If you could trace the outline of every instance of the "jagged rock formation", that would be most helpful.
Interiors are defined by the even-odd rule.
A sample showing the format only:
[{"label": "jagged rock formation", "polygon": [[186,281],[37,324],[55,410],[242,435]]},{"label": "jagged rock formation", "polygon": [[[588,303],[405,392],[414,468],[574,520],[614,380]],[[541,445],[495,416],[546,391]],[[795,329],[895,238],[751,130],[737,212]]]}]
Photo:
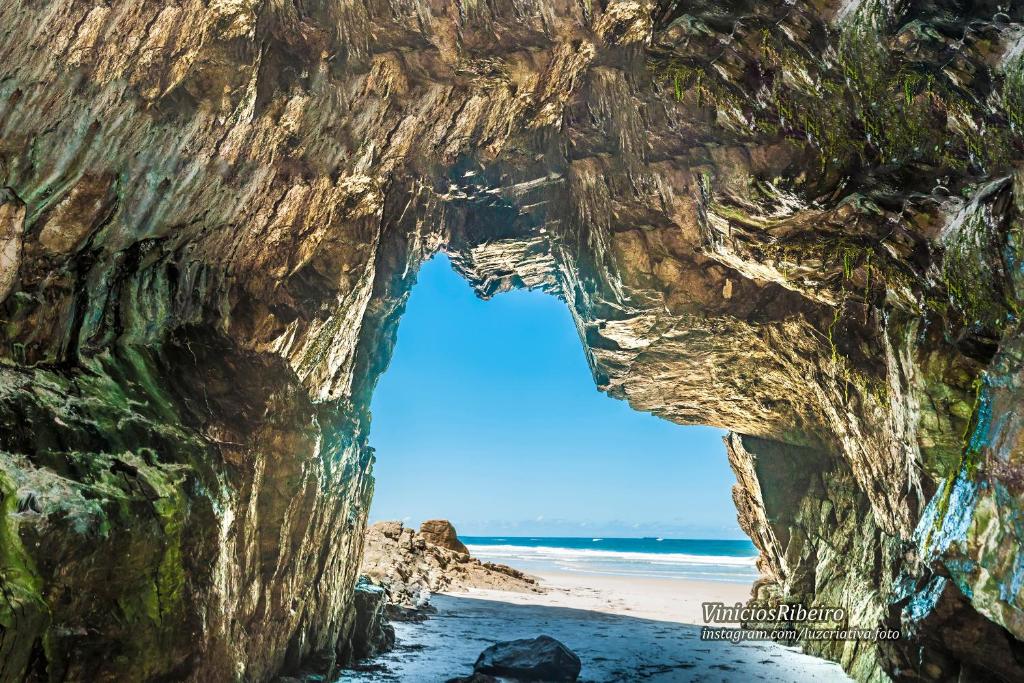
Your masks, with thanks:
[{"label": "jagged rock formation", "polygon": [[355,588],[354,599],[354,622],[348,631],[351,639],[344,650],[349,656],[348,664],[391,649],[395,643],[395,630],[387,621],[388,598],[386,590],[373,584],[366,577],[361,577]]},{"label": "jagged rock formation", "polygon": [[[397,521],[378,522],[367,528],[361,572],[377,585],[388,590],[390,613],[395,618],[417,617],[419,612],[429,608],[429,600],[432,593],[464,590],[470,588],[483,588],[524,592],[538,592],[542,590],[535,579],[513,568],[472,558],[458,539],[451,523],[445,520],[430,520],[422,524],[419,533]],[[457,543],[463,550],[451,548]]]},{"label": "jagged rock formation", "polygon": [[728,427],[742,521],[761,549],[765,595],[846,605],[860,627],[883,621],[909,629],[902,642],[818,645],[861,679],[1019,678],[1024,599],[1021,515],[1021,233],[1024,18],[1019,3],[889,0],[675,2],[514,0],[468,3],[215,0],[152,1],[13,0],[0,5],[0,501],[0,680],[266,679],[278,672],[345,658],[374,457],[366,444],[370,392],[388,359],[403,304],[421,260],[442,248],[483,296],[521,285],[563,296],[574,314],[599,388],[670,420]]}]

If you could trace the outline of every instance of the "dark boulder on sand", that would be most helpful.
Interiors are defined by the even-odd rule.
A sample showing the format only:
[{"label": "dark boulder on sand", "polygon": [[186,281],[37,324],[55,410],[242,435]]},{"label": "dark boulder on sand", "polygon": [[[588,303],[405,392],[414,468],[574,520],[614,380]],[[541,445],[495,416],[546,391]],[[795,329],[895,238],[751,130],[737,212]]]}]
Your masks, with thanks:
[{"label": "dark boulder on sand", "polygon": [[[532,639],[524,639],[497,643],[484,650],[474,664],[474,675],[508,677],[523,681],[576,682],[581,670],[581,660],[575,653],[558,640],[545,635]],[[467,680],[487,680],[479,678]]]}]

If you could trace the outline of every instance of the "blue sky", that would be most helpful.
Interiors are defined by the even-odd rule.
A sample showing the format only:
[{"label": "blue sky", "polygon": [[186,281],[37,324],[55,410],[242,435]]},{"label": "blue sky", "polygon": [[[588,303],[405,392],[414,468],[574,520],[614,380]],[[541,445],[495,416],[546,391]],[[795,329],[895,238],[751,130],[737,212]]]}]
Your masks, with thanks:
[{"label": "blue sky", "polygon": [[567,306],[551,295],[518,290],[481,302],[442,254],[423,265],[399,328],[394,357],[374,394],[370,443],[376,448],[376,492],[370,520],[398,519],[412,525],[429,518],[450,518],[462,535],[659,536],[682,538],[742,538],[729,492],[734,481],[725,456],[721,430],[705,427],[683,427],[634,410],[596,390]]}]

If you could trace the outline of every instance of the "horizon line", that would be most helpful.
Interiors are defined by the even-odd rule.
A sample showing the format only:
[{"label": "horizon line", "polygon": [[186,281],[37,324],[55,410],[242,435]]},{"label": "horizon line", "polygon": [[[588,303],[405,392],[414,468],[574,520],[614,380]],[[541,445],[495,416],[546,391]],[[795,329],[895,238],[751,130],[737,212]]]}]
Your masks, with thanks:
[{"label": "horizon line", "polygon": [[499,538],[556,539],[611,540],[642,540],[646,539],[677,540],[685,541],[689,540],[698,541],[735,541],[753,543],[748,537],[740,538],[700,537],[691,537],[681,538],[649,535],[639,536],[596,536],[592,535],[578,536],[547,536],[540,534],[464,534],[457,532],[458,538]]}]

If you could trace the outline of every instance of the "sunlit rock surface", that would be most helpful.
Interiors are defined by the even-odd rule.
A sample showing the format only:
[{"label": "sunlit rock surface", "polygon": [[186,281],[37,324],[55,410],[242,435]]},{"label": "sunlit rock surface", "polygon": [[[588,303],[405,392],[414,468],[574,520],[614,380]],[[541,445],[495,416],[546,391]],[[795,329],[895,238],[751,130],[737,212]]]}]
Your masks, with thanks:
[{"label": "sunlit rock surface", "polygon": [[569,303],[599,388],[669,420],[727,427],[741,521],[762,552],[762,596],[848,606],[855,625],[900,624],[909,636],[898,644],[842,643],[814,646],[862,679],[1021,678],[1022,594],[1020,419],[1024,78],[1024,28],[1019,4],[885,1],[759,2],[336,2],[12,0],[0,5],[0,378],[0,680],[260,679],[349,659],[355,582],[372,483],[367,408],[419,263],[441,248],[484,297],[517,285],[547,289]]},{"label": "sunlit rock surface", "polygon": [[418,532],[397,521],[382,521],[369,526],[366,531],[361,571],[366,578],[387,591],[389,614],[397,619],[416,620],[431,612],[430,600],[434,593],[464,591],[468,589],[490,589],[520,592],[544,592],[536,579],[514,568],[473,558],[457,538],[452,525],[446,520],[426,520]]}]

